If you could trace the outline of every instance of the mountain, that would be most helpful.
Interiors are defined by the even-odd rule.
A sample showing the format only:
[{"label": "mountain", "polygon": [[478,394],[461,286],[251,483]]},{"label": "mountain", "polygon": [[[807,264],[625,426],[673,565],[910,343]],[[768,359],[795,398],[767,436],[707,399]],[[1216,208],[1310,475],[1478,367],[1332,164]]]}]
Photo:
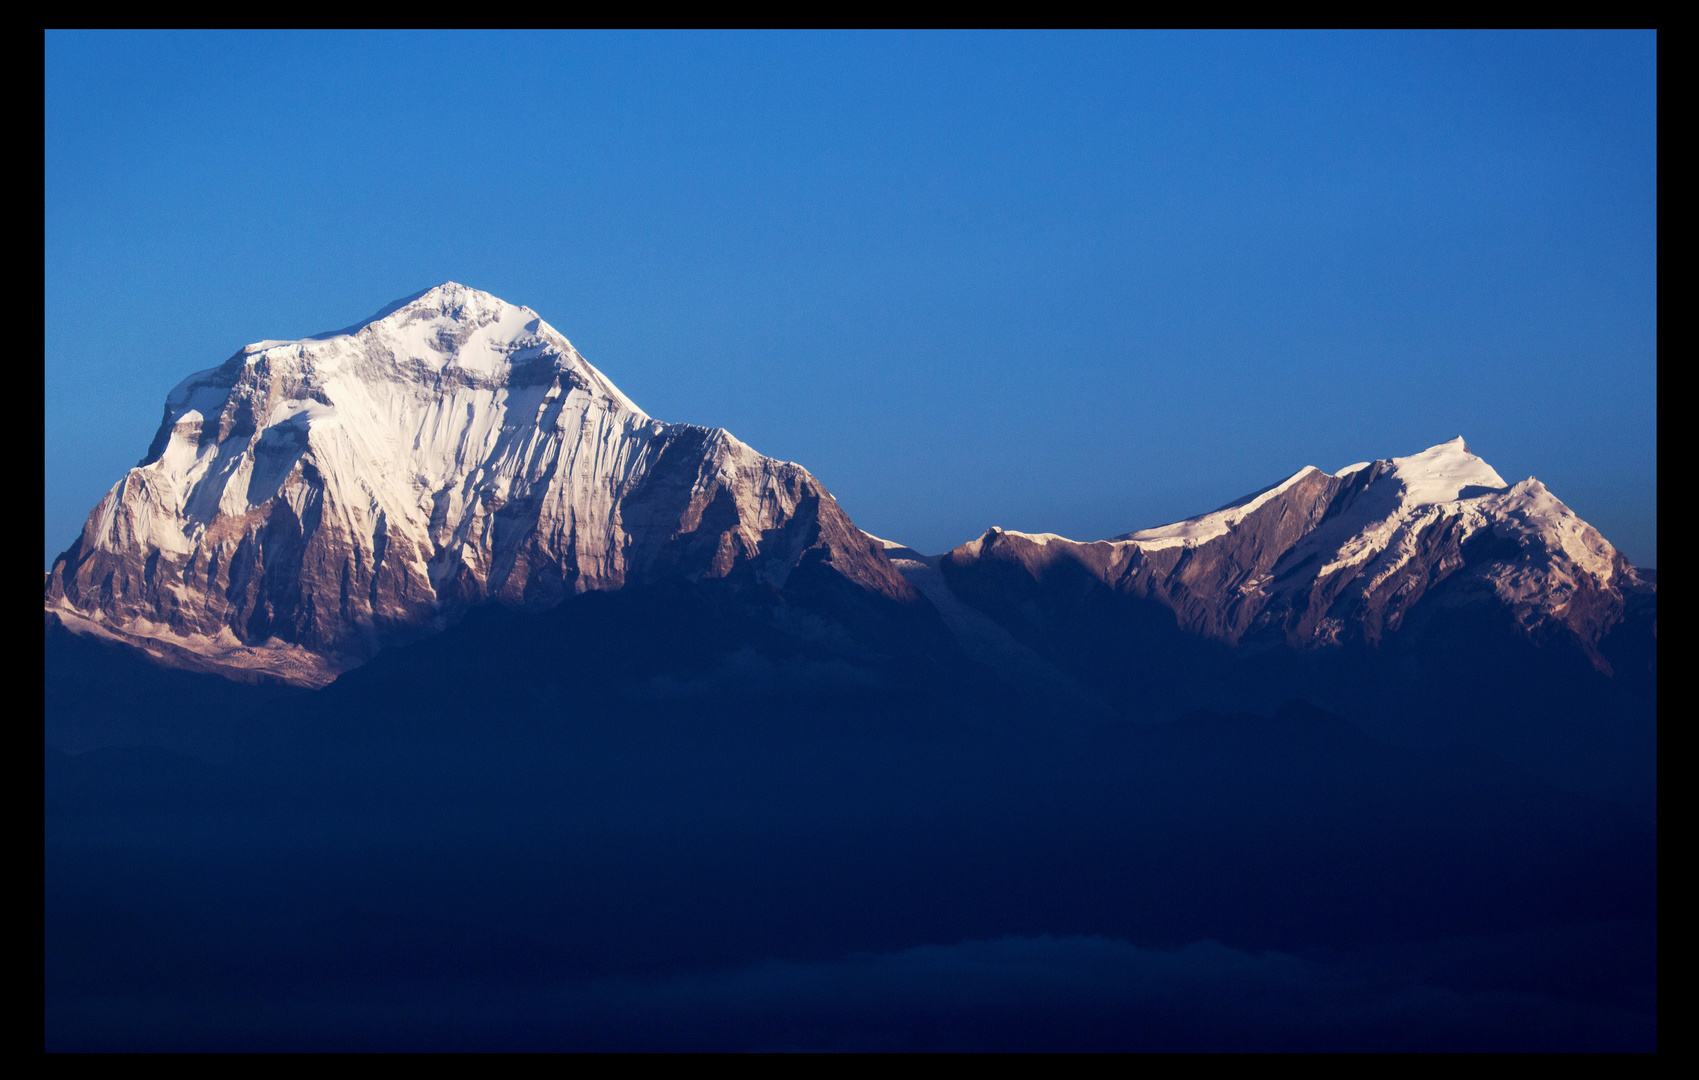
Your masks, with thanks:
[{"label": "mountain", "polygon": [[69,628],[138,645],[174,665],[318,687],[384,647],[441,628],[485,601],[534,611],[576,594],[669,577],[844,591],[906,604],[914,591],[805,468],[760,455],[723,430],[657,422],[637,407],[534,312],[453,282],[399,301],[358,325],[300,341],[260,341],[174,387],[149,453],[112,488],[46,579],[47,610]]},{"label": "mountain", "polygon": [[1163,679],[1221,684],[1221,675],[1200,669],[1231,655],[1241,669],[1274,651],[1292,665],[1374,668],[1403,651],[1455,647],[1466,639],[1474,660],[1506,661],[1501,675],[1511,676],[1527,662],[1506,660],[1502,651],[1533,648],[1546,664],[1644,680],[1655,675],[1656,584],[1533,477],[1511,486],[1458,438],[1411,456],[1357,464],[1330,474],[1312,466],[1205,515],[1092,543],[993,528],[975,540],[933,559],[894,545],[886,546],[920,591],[932,598],[947,590],[950,603],[995,626],[1003,637],[957,631],[987,657],[1009,657],[1011,643],[1101,686],[1105,674],[1125,676],[1122,696],[1149,698]]},{"label": "mountain", "polygon": [[1655,1049],[1657,1031],[1656,584],[1534,479],[1511,485],[1459,441],[1329,474],[1311,467],[1201,517],[1091,543],[999,529],[932,556],[861,532],[804,468],[761,456],[725,432],[650,419],[530,310],[451,283],[410,298],[341,333],[251,346],[175,388],[150,452],[105,497],[45,581],[44,1041],[53,1049]]},{"label": "mountain", "polygon": [[1196,709],[1268,711],[1296,697],[1335,711],[1381,738],[1416,746],[1474,742],[1572,788],[1631,801],[1651,813],[1656,800],[1656,575],[1638,570],[1534,477],[1510,485],[1459,438],[1413,455],[1354,465],[1331,474],[1311,466],[1205,515],[1092,543],[996,528],[938,557],[888,545],[895,562],[934,601],[969,653],[996,670],[1065,685],[1121,713],[1157,719]]},{"label": "mountain", "polygon": [[[889,681],[895,664],[940,686],[981,683],[1088,708],[1160,719],[1193,709],[1268,710],[1298,696],[1387,729],[1412,722],[1431,739],[1442,716],[1451,738],[1555,715],[1656,714],[1656,585],[1533,477],[1511,485],[1458,438],[1419,453],[1326,472],[1312,466],[1198,518],[1091,542],[997,529],[939,556],[864,534],[804,467],[761,456],[727,432],[651,419],[533,311],[451,282],[409,298],[346,330],[291,342],[261,341],[176,386],[148,455],[112,488],[46,578],[47,618],[54,628],[139,649],[166,666],[319,688],[392,646],[437,634],[482,609],[540,613],[583,596],[652,591],[595,612],[650,620],[632,646],[652,653],[641,677],[697,686],[743,685],[755,668],[851,671],[848,682]],[[710,645],[672,642],[685,625],[714,628]],[[581,605],[564,617],[575,626],[592,617]],[[661,657],[695,658],[670,671]]]},{"label": "mountain", "polygon": [[1656,591],[1605,539],[1532,477],[1510,486],[1459,437],[1409,457],[1355,464],[1330,475],[1311,465],[1268,487],[1196,518],[1093,543],[994,529],[945,555],[938,565],[956,592],[983,598],[1016,577],[1040,583],[1054,576],[1084,576],[1119,594],[1154,600],[1171,611],[1183,632],[1233,645],[1280,644],[1306,650],[1355,640],[1374,645],[1402,626],[1422,599],[1443,588],[1444,604],[1500,606],[1530,638],[1573,640],[1603,672],[1611,669],[1597,645],[1623,618],[1631,597]]}]

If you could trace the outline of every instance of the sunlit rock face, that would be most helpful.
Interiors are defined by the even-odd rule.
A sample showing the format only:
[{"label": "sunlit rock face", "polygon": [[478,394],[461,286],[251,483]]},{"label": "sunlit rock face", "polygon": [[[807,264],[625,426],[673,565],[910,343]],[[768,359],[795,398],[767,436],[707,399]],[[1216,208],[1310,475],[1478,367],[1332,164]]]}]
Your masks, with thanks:
[{"label": "sunlit rock face", "polygon": [[259,341],[171,390],[162,423],[145,458],[111,489],[46,578],[48,615],[77,630],[126,640],[181,665],[320,686],[387,645],[442,628],[472,606],[491,602],[532,609],[552,606],[570,595],[667,577],[730,579],[782,588],[798,568],[825,571],[880,596],[911,603],[917,596],[876,544],[854,527],[829,493],[803,467],[761,456],[725,431],[652,420],[532,310],[450,282],[410,298],[347,330],[297,341]]}]

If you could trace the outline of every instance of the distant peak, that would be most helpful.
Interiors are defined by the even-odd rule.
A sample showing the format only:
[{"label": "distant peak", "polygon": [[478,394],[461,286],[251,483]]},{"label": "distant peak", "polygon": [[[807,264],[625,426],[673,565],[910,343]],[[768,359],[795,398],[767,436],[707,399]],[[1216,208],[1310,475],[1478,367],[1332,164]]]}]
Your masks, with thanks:
[{"label": "distant peak", "polygon": [[[570,341],[532,309],[452,280],[392,301],[364,320],[342,329],[293,340],[265,340],[244,346],[230,361],[249,365],[260,363],[277,349],[293,364],[305,361],[318,365],[321,374],[340,368],[347,356],[367,350],[383,364],[403,361],[440,372],[450,365],[463,374],[474,373],[481,377],[502,378],[514,364],[548,358],[558,367],[569,368],[588,378],[593,391],[646,422],[649,417],[573,347]],[[205,373],[198,373],[172,391],[172,400],[187,400],[183,397]],[[747,448],[722,430],[719,436],[735,447]],[[339,340],[371,338],[366,342]]]},{"label": "distant peak", "polygon": [[457,318],[485,316],[507,309],[520,307],[487,292],[449,281],[394,302],[366,322],[371,323],[390,318],[404,311],[427,312]]},{"label": "distant peak", "polygon": [[1460,453],[1471,457],[1475,456],[1462,435],[1449,440],[1436,444],[1403,459],[1392,460],[1411,460],[1433,456],[1454,456]]},{"label": "distant peak", "polygon": [[487,316],[508,308],[518,307],[492,294],[452,281],[447,281],[390,302],[371,315],[347,327],[314,335],[304,340],[323,340],[355,334],[369,326],[392,319],[403,312],[411,314],[429,312],[462,320],[466,315]]},{"label": "distant peak", "polygon": [[397,302],[397,307],[414,305],[427,306],[438,304],[457,304],[472,301],[487,304],[515,306],[490,293],[452,281],[448,281],[415,294],[411,297]]},{"label": "distant peak", "polygon": [[1508,484],[1489,464],[1471,451],[1463,437],[1459,436],[1413,455],[1390,460],[1391,472],[1404,484],[1406,501],[1417,505],[1452,501],[1474,494],[1507,489]]}]

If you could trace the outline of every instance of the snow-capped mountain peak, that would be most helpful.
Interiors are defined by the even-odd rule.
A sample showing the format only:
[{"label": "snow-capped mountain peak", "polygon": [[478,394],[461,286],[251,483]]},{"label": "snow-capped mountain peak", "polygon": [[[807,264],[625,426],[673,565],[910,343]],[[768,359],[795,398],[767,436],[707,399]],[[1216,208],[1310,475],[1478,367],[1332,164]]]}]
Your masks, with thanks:
[{"label": "snow-capped mountain peak", "polygon": [[942,569],[959,575],[988,560],[1016,561],[1041,578],[1061,559],[1083,566],[1114,591],[1154,598],[1173,608],[1183,629],[1232,643],[1276,633],[1294,647],[1314,647],[1356,638],[1373,643],[1400,627],[1418,601],[1440,587],[1456,603],[1471,595],[1508,609],[1517,623],[1535,636],[1563,627],[1589,649],[1623,614],[1625,592],[1652,589],[1605,539],[1533,477],[1512,486],[1459,437],[1411,455],[1352,465],[1331,474],[1311,466],[1207,514],[1092,544],[994,529],[943,558]]},{"label": "snow-capped mountain peak", "polygon": [[[1453,502],[1463,498],[1478,497],[1507,488],[1507,483],[1487,462],[1472,453],[1463,438],[1460,436],[1413,455],[1389,460],[1385,473],[1402,484],[1404,503],[1414,506]],[[1345,476],[1347,471],[1341,470],[1336,476]]]},{"label": "snow-capped mountain peak", "polygon": [[413,295],[344,330],[292,341],[260,341],[174,387],[149,453],[108,494],[50,575],[47,604],[69,623],[188,654],[222,669],[251,668],[299,681],[322,682],[392,639],[415,635],[486,599],[534,607],[660,573],[724,576],[743,570],[781,584],[809,548],[832,548],[834,570],[874,590],[909,596],[912,591],[875,546],[866,544],[807,470],[760,455],[722,430],[661,423],[650,418],[534,311],[451,281]]},{"label": "snow-capped mountain peak", "polygon": [[[358,366],[388,359],[404,372],[458,375],[470,379],[499,380],[516,368],[547,360],[559,369],[584,376],[587,390],[608,398],[622,408],[642,416],[642,410],[578,353],[568,340],[529,307],[511,304],[488,293],[453,282],[447,282],[386,306],[369,318],[344,329],[292,341],[268,340],[248,345],[238,354],[248,366],[309,360],[326,376],[348,365]],[[189,389],[203,372],[179,385],[172,398]]]}]

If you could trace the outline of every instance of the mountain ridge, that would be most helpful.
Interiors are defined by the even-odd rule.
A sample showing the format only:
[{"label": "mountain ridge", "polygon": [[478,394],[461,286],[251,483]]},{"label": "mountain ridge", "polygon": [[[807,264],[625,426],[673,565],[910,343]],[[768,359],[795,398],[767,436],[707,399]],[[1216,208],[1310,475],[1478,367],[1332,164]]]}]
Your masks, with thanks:
[{"label": "mountain ridge", "polygon": [[961,584],[975,565],[1001,558],[1039,577],[1059,559],[1070,559],[1113,590],[1156,598],[1174,610],[1184,630],[1233,645],[1273,634],[1294,648],[1311,648],[1359,638],[1373,644],[1398,626],[1430,587],[1458,572],[1472,573],[1476,585],[1513,611],[1520,626],[1532,635],[1570,633],[1607,672],[1610,665],[1595,650],[1600,639],[1622,616],[1624,592],[1656,591],[1609,543],[1534,478],[1509,485],[1459,437],[1413,455],[1356,464],[1330,474],[1311,466],[1206,514],[1096,542],[995,528],[941,556],[941,568]]},{"label": "mountain ridge", "polygon": [[[725,582],[743,602],[862,649],[899,653],[927,636],[1010,681],[1080,690],[1056,668],[1057,620],[1082,588],[1151,605],[1152,628],[1242,650],[1378,646],[1423,610],[1446,606],[1506,615],[1529,641],[1568,642],[1602,675],[1613,674],[1601,642],[1630,616],[1655,618],[1655,573],[1642,577],[1606,540],[1532,477],[1511,485],[1458,437],[1409,456],[1359,463],[1329,474],[1311,465],[1203,515],[1094,542],[994,528],[946,553],[930,557],[862,531],[803,466],[764,457],[724,430],[652,419],[534,311],[451,281],[395,302],[345,329],[291,341],[259,341],[174,386],[148,454],[113,487],[45,578],[46,618],[73,631],[138,646],[161,664],[320,687],[384,649],[438,631],[484,603],[539,611],[581,593],[673,579]],[[776,609],[761,591],[788,598]]]}]

